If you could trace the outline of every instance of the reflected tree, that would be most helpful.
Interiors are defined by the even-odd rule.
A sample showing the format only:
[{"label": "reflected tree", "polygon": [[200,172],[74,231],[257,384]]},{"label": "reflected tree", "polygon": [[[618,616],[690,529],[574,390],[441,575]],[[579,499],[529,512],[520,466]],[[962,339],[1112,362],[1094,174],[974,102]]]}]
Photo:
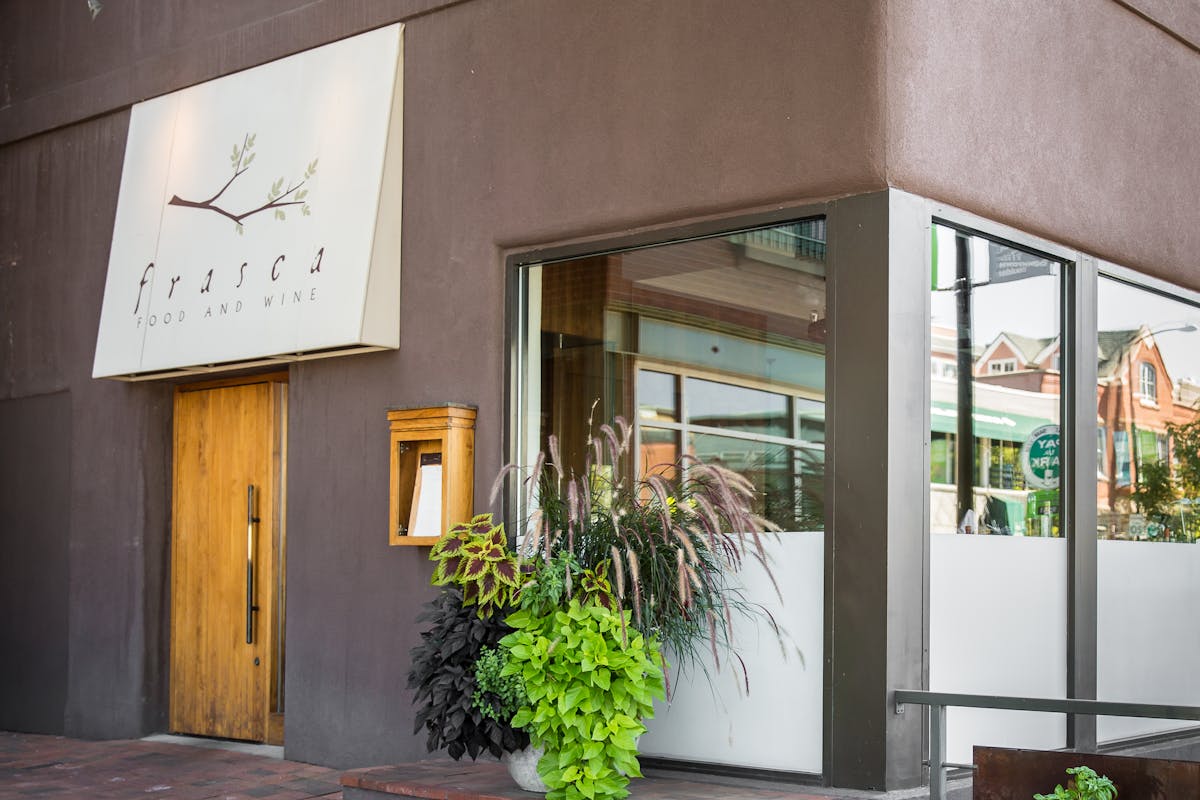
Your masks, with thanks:
[{"label": "reflected tree", "polygon": [[1161,524],[1169,522],[1171,507],[1177,498],[1176,490],[1169,465],[1164,461],[1141,461],[1139,465],[1136,486],[1131,494],[1131,498],[1137,505],[1140,511],[1150,519]]}]

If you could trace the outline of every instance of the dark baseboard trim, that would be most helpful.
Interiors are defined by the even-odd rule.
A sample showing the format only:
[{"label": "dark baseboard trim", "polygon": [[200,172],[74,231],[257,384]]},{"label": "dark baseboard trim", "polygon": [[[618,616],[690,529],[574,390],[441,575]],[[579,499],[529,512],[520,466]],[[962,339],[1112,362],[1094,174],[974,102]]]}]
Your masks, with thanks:
[{"label": "dark baseboard trim", "polygon": [[649,756],[638,756],[639,762],[644,769],[651,770],[662,777],[675,776],[683,774],[701,776],[710,782],[715,778],[721,777],[747,781],[768,782],[774,784],[790,784],[812,786],[822,786],[823,782],[821,775],[812,773],[730,765],[708,762],[691,761]]}]

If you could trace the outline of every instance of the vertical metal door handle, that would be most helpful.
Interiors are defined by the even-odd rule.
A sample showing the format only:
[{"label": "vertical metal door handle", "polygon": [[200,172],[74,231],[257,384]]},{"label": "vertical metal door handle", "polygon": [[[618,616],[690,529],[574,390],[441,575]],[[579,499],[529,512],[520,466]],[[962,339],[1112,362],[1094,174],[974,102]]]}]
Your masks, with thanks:
[{"label": "vertical metal door handle", "polygon": [[259,518],[254,515],[254,484],[249,484],[247,494],[247,549],[246,572],[246,644],[252,644],[254,627],[253,612],[258,609],[253,603],[254,581],[254,564],[255,524],[259,522]]}]

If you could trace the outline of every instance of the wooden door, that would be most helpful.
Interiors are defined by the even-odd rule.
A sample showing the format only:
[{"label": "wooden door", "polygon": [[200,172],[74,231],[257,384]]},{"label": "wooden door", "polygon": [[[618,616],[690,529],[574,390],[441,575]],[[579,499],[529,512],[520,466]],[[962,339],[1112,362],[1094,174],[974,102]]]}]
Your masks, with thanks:
[{"label": "wooden door", "polygon": [[281,689],[276,670],[282,666],[282,506],[283,430],[286,384],[268,381],[203,389],[180,389],[175,400],[174,473],[171,588],[170,727],[175,732],[260,742],[283,734],[273,729]]}]

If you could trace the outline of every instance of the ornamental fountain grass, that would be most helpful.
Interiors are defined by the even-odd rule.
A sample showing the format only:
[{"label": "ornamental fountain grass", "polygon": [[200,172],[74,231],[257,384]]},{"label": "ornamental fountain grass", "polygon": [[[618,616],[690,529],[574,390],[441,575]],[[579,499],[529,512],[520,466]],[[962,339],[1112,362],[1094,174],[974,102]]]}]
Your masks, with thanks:
[{"label": "ornamental fountain grass", "polygon": [[[763,616],[777,637],[780,633],[774,619],[764,608],[747,602],[733,579],[747,560],[759,563],[778,596],[779,590],[763,542],[780,528],[753,512],[757,492],[746,476],[690,456],[654,467],[640,477],[625,476],[632,430],[618,417],[615,427],[601,424],[598,434],[588,439],[582,472],[569,474],[561,465],[556,438],[549,437],[548,454],[539,454],[525,481],[527,507],[534,509],[526,521],[523,549],[525,553],[540,551],[544,561],[565,550],[583,567],[607,568],[620,606],[632,611],[632,624],[644,634],[656,636],[682,669],[720,667],[723,655],[735,660],[748,687],[748,676],[734,643],[733,626],[736,616]],[[493,501],[505,476],[521,470],[511,465],[502,470],[493,488]],[[573,573],[567,571],[568,593]]]}]

